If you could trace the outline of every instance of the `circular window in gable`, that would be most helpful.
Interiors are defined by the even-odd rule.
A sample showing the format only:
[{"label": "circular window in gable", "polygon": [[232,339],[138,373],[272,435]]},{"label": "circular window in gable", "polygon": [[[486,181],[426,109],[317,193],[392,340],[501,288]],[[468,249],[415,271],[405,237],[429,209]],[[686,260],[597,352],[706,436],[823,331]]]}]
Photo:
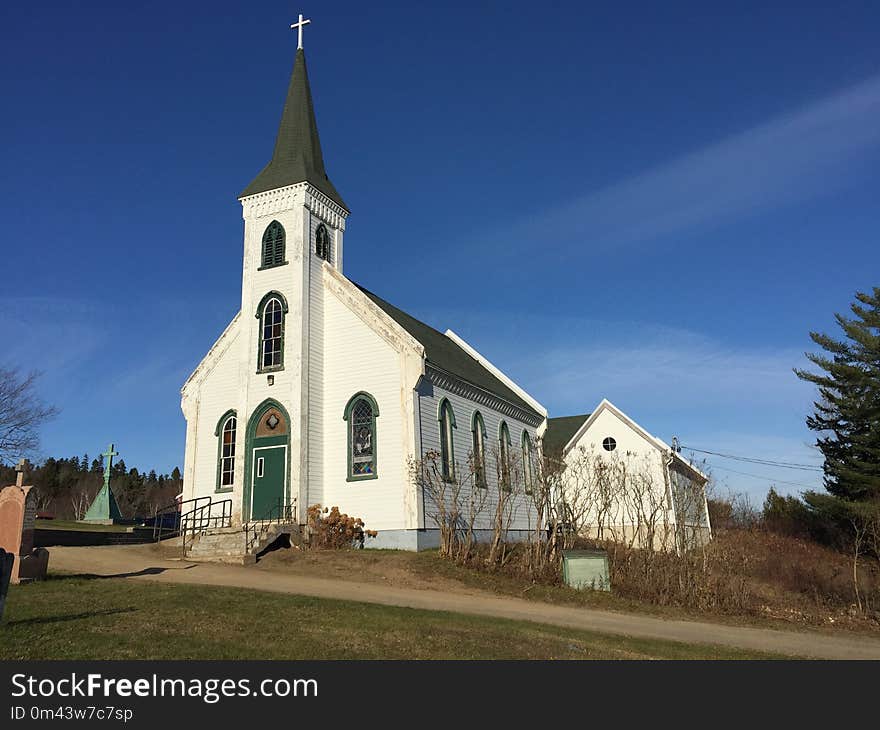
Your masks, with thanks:
[{"label": "circular window in gable", "polygon": [[605,450],[610,452],[615,450],[617,445],[614,438],[609,436],[603,440],[602,445]]}]

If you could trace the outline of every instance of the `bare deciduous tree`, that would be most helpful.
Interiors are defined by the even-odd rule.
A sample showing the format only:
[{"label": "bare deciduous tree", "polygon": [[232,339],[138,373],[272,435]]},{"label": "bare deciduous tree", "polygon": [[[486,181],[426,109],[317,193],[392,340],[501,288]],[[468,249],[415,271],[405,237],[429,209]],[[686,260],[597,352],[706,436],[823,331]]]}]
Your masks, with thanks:
[{"label": "bare deciduous tree", "polygon": [[57,415],[57,409],[44,403],[36,393],[35,384],[40,374],[37,370],[23,376],[18,369],[0,368],[0,461],[12,462],[21,457],[32,453],[37,449],[39,442],[38,429],[48,420]]}]

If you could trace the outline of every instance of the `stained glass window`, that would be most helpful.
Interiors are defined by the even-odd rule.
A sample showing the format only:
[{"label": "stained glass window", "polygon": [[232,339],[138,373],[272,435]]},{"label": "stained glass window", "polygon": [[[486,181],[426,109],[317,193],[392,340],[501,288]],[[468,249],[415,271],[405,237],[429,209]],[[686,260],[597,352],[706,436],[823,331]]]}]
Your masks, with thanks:
[{"label": "stained glass window", "polygon": [[367,398],[361,397],[356,400],[351,410],[349,418],[350,440],[350,477],[361,477],[375,474],[375,450],[374,446],[375,430],[375,421],[373,407]]},{"label": "stained glass window", "polygon": [[266,304],[263,311],[262,321],[261,368],[266,369],[280,367],[283,363],[282,357],[283,335],[283,308],[281,303],[277,298],[272,298]]},{"label": "stained glass window", "polygon": [[329,262],[331,261],[331,248],[330,237],[326,227],[322,224],[318,226],[316,233],[316,254],[321,258]]},{"label": "stained glass window", "polygon": [[232,486],[234,478],[235,449],[236,429],[237,420],[235,416],[231,416],[224,422],[221,434],[221,478],[220,483],[222,487]]},{"label": "stained glass window", "polygon": [[453,440],[454,416],[449,401],[445,400],[441,405],[440,414],[440,436],[441,458],[442,475],[443,479],[450,481],[455,479],[454,449]]},{"label": "stained glass window", "polygon": [[511,480],[510,479],[510,439],[509,430],[506,422],[502,422],[500,428],[500,435],[499,439],[500,443],[499,455],[501,464],[500,463],[501,488],[510,489]]},{"label": "stained glass window", "polygon": [[525,493],[532,493],[534,476],[533,449],[531,440],[527,432],[523,430],[522,445],[522,457]]},{"label": "stained glass window", "polygon": [[480,412],[475,412],[473,420],[473,464],[475,481],[477,486],[485,488],[487,486],[485,470],[485,429],[483,420]]},{"label": "stained glass window", "polygon": [[261,267],[270,267],[279,265],[284,263],[285,249],[285,232],[283,227],[276,220],[269,224],[269,225],[264,233],[262,241],[262,252]]}]

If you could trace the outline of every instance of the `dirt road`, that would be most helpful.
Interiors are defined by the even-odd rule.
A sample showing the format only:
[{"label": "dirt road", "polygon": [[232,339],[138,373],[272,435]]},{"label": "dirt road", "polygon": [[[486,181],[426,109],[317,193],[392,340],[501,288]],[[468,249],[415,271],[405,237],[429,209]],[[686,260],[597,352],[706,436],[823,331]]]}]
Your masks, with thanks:
[{"label": "dirt road", "polygon": [[99,547],[55,547],[51,549],[50,570],[140,580],[233,587],[432,610],[446,611],[528,621],[617,635],[668,640],[694,644],[715,644],[795,656],[828,659],[880,659],[880,641],[857,635],[835,635],[731,626],[691,621],[669,620],[649,616],[554,605],[475,591],[455,592],[396,587],[328,578],[318,578],[244,567],[161,559],[149,546],[103,546]]}]

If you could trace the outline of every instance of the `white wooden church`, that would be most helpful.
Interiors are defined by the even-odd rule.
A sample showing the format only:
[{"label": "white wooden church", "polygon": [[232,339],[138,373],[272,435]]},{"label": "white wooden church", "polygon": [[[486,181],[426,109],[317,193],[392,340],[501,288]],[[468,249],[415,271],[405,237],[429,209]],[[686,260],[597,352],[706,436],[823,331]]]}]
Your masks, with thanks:
[{"label": "white wooden church", "polygon": [[[304,524],[309,505],[337,506],[379,533],[367,545],[415,550],[437,545],[437,531],[424,495],[411,478],[410,463],[429,451],[440,452],[443,471],[461,468],[472,454],[483,460],[487,490],[498,490],[500,476],[488,454],[517,452],[526,468],[538,458],[536,446],[547,427],[547,411],[541,404],[452,331],[439,332],[347,278],[344,268],[344,237],[349,210],[325,170],[302,44],[303,19],[300,15],[299,44],[271,160],[240,194],[244,223],[241,308],[183,386],[181,406],[187,423],[183,499],[202,497],[231,503],[233,526],[264,518],[287,506],[295,506],[298,521]],[[515,508],[511,534],[531,527],[525,502]]]}]

